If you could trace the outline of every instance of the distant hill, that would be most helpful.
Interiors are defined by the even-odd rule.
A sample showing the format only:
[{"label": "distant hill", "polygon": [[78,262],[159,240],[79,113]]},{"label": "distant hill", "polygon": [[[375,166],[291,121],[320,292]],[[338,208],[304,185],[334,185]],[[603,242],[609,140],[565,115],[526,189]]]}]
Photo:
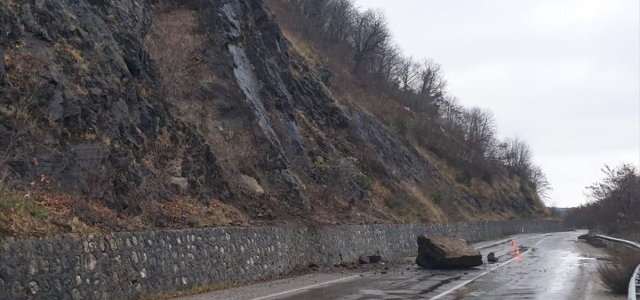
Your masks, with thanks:
[{"label": "distant hill", "polygon": [[571,208],[561,207],[548,207],[550,211],[554,216],[558,216],[559,217],[564,218],[567,213]]}]

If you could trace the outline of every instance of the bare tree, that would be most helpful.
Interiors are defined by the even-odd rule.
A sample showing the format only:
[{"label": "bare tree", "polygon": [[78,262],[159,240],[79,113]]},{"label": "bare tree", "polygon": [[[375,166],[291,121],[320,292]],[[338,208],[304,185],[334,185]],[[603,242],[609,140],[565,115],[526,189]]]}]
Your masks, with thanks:
[{"label": "bare tree", "polygon": [[600,182],[595,183],[587,188],[587,196],[590,202],[577,208],[572,209],[565,218],[565,222],[577,226],[586,226],[590,227],[601,226],[610,232],[618,231],[637,232],[640,228],[640,193],[640,173],[634,165],[624,164],[615,168],[611,168],[605,165],[602,170],[606,177]]},{"label": "bare tree", "polygon": [[387,39],[383,45],[379,49],[375,54],[375,69],[372,70],[372,73],[379,78],[384,80],[387,82],[392,83],[393,73],[399,60],[401,53],[401,49],[397,44],[391,43],[391,39]]},{"label": "bare tree", "polygon": [[530,146],[525,142],[516,136],[515,138],[507,138],[500,146],[500,150],[501,154],[499,156],[505,166],[509,167],[517,174],[522,177],[529,179],[531,170],[531,166],[532,152]]},{"label": "bare tree", "polygon": [[403,91],[409,91],[414,85],[419,75],[419,65],[410,57],[403,57],[399,59],[396,71],[399,88]]},{"label": "bare tree", "polygon": [[624,164],[616,168],[611,168],[605,165],[602,171],[606,174],[606,178],[602,182],[594,184],[587,189],[590,191],[589,197],[594,201],[608,202],[609,206],[615,207],[618,211],[640,217],[640,186],[640,174],[635,166],[628,164]]},{"label": "bare tree", "polygon": [[497,144],[496,149],[497,158],[512,172],[519,176],[525,182],[534,188],[539,197],[544,200],[548,200],[548,194],[552,189],[544,173],[540,167],[532,163],[532,151],[530,147],[526,142],[516,136],[515,138],[507,138],[501,143]]},{"label": "bare tree", "polygon": [[484,156],[485,152],[490,144],[495,135],[496,130],[495,121],[492,112],[488,110],[484,110],[478,107],[473,107],[463,111],[462,125],[464,133],[465,141],[471,151],[480,156]]},{"label": "bare tree", "polygon": [[381,10],[376,10],[370,9],[356,16],[352,37],[352,42],[355,52],[354,58],[355,66],[355,73],[360,74],[365,65],[368,63],[372,56],[372,54],[385,44],[390,37],[387,25],[387,20],[384,14]]},{"label": "bare tree", "polygon": [[529,181],[533,186],[537,193],[540,198],[546,201],[550,200],[549,199],[549,192],[553,190],[544,173],[540,167],[536,165],[532,165],[530,169]]},{"label": "bare tree", "polygon": [[357,10],[355,8],[352,0],[332,0],[325,3],[324,7],[326,14],[326,19],[323,27],[329,36],[336,41],[346,41],[352,28],[354,19],[357,14]]},{"label": "bare tree", "polygon": [[439,121],[441,125],[446,130],[452,133],[457,132],[461,129],[461,125],[463,116],[463,107],[459,103],[458,98],[454,97],[446,97],[442,103],[440,110],[440,117]]},{"label": "bare tree", "polygon": [[433,100],[442,98],[444,93],[444,89],[446,86],[446,82],[443,77],[440,64],[435,63],[432,59],[428,59],[424,58],[422,62],[419,73],[419,79],[418,84],[417,93],[425,98],[433,101]]},{"label": "bare tree", "polygon": [[441,74],[441,67],[431,59],[424,59],[419,65],[417,78],[414,89],[417,96],[413,98],[412,109],[424,115],[432,116],[437,116],[440,104],[443,100],[446,83]]}]

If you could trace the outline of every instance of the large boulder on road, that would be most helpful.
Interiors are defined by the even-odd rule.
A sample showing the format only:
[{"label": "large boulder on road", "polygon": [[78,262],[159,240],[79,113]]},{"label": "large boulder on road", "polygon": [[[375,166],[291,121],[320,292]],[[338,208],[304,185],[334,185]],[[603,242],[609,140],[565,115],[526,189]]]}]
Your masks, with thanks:
[{"label": "large boulder on road", "polygon": [[460,238],[440,236],[426,236],[422,235],[417,238],[418,246],[418,256],[415,261],[420,267],[427,268],[441,269],[456,268],[468,268],[483,265],[481,253],[468,245],[466,241]]}]

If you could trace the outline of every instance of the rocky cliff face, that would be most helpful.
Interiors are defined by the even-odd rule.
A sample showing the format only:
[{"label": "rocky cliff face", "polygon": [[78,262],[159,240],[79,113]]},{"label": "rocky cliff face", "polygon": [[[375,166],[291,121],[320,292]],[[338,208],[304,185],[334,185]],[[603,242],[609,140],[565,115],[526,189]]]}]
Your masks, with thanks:
[{"label": "rocky cliff face", "polygon": [[[3,177],[32,180],[41,174],[49,177],[60,190],[72,193],[85,193],[87,197],[104,199],[113,209],[121,211],[139,210],[139,195],[133,195],[141,184],[155,185],[158,178],[157,170],[148,154],[154,152],[156,162],[164,164],[180,159],[181,164],[176,166],[175,178],[187,178],[189,194],[207,197],[229,198],[229,192],[209,145],[194,129],[172,116],[167,101],[156,92],[158,88],[158,75],[148,54],[145,50],[142,39],[149,31],[153,17],[150,2],[139,1],[3,1],[0,20],[2,28],[2,111],[0,134],[8,159],[2,170]],[[167,198],[159,188],[152,192],[154,197]],[[183,145],[179,152],[173,145]],[[199,177],[202,184],[195,183]]]},{"label": "rocky cliff face", "polygon": [[10,0],[0,3],[0,178],[15,188],[30,182],[48,182],[47,189],[82,199],[80,206],[104,205],[121,219],[144,216],[143,224],[167,225],[156,215],[147,213],[151,203],[170,203],[182,198],[206,207],[219,203],[237,208],[257,224],[282,220],[307,220],[325,222],[443,221],[457,219],[493,219],[536,216],[544,209],[539,200],[513,185],[487,186],[488,192],[470,192],[445,175],[425,154],[358,107],[332,93],[331,74],[319,64],[312,65],[293,48],[260,1],[221,0],[197,0],[156,3],[142,0]]}]

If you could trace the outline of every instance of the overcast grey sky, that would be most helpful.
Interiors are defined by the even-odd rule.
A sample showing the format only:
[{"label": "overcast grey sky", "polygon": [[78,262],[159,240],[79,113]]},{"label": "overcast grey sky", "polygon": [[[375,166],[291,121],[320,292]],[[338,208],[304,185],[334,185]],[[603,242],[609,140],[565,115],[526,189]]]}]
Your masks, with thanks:
[{"label": "overcast grey sky", "polygon": [[458,97],[465,106],[476,105],[493,111],[497,121],[500,137],[518,135],[530,143],[534,152],[534,161],[542,167],[554,189],[550,196],[560,207],[576,206],[585,201],[585,187],[603,178],[601,168],[606,164],[614,166],[623,162],[640,164],[640,9],[638,0],[561,0],[485,0],[481,1],[471,0],[438,1],[430,0],[355,0],[361,8],[379,8],[385,11],[395,39],[407,54],[416,58],[429,57],[441,64],[449,85],[449,92]]}]

